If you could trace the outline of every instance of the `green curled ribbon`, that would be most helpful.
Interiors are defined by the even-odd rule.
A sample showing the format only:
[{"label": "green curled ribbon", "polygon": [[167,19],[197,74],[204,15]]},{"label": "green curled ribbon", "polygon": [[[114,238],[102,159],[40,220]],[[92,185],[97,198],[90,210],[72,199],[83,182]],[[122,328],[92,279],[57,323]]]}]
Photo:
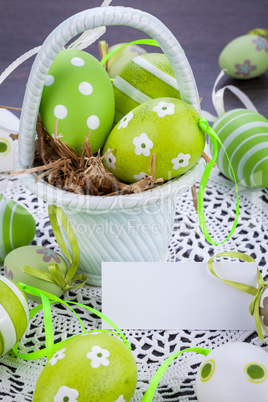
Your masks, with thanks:
[{"label": "green curled ribbon", "polygon": [[262,294],[267,287],[268,289],[268,283],[264,281],[257,265],[257,283],[258,287],[256,288],[248,285],[233,281],[224,279],[218,276],[215,271],[213,267],[213,262],[216,257],[230,257],[239,259],[248,262],[256,262],[253,258],[243,253],[232,251],[229,252],[224,252],[217,254],[209,259],[208,263],[208,267],[211,273],[217,278],[229,285],[237,289],[254,296],[253,300],[251,302],[249,307],[249,311],[252,316],[254,315],[257,333],[260,340],[264,342],[264,338],[261,325],[260,310],[260,302]]},{"label": "green curled ribbon", "polygon": [[[55,283],[57,285],[65,292],[71,289],[78,289],[85,285],[87,278],[85,275],[81,274],[75,276],[75,274],[79,265],[80,255],[78,243],[75,234],[67,217],[61,208],[54,205],[48,205],[48,212],[53,232],[59,246],[70,263],[70,267],[67,272],[66,276],[64,277],[58,265],[53,263],[48,264],[48,273],[26,265],[24,266],[23,271],[24,272],[38,278],[51,283]],[[72,257],[71,257],[64,241],[59,223],[59,220],[64,229],[71,246],[72,253]],[[75,285],[72,284],[77,281],[82,282]]]},{"label": "green curled ribbon", "polygon": [[[206,118],[200,118],[198,123],[200,128],[206,133],[208,134],[212,142],[214,150],[214,154],[212,159],[207,165],[201,179],[198,193],[197,206],[199,220],[201,229],[205,237],[208,242],[214,245],[219,245],[225,242],[230,239],[234,232],[237,226],[239,215],[239,199],[237,182],[235,173],[228,155],[224,147],[222,142],[216,133],[209,125]],[[203,202],[204,200],[204,195],[207,182],[218,155],[218,142],[223,149],[231,169],[235,184],[236,192],[236,210],[233,225],[230,231],[228,236],[222,241],[218,243],[213,240],[209,234],[207,228],[205,218]]]},{"label": "green curled ribbon", "polygon": [[[22,354],[18,352],[18,344],[13,347],[12,350],[15,355],[25,360],[34,360],[43,357],[47,357],[47,361],[49,361],[56,351],[71,338],[61,341],[55,344],[54,342],[52,314],[51,309],[51,304],[56,303],[62,304],[71,310],[79,322],[82,329],[83,333],[98,332],[107,333],[119,336],[130,350],[132,349],[130,342],[128,341],[123,333],[115,323],[103,314],[93,308],[77,302],[65,301],[52,294],[20,282],[17,284],[21,289],[22,291],[41,298],[42,304],[38,305],[30,310],[29,317],[30,321],[37,313],[43,309],[44,320],[45,336],[46,347],[40,350],[34,352],[30,352],[26,354]],[[78,306],[88,310],[104,320],[113,328],[114,328],[116,332],[109,330],[97,329],[86,331],[81,319],[75,311],[70,305]],[[81,333],[73,336],[74,337],[81,335]]]},{"label": "green curled ribbon", "polygon": [[188,348],[181,351],[173,354],[168,358],[162,364],[156,372],[151,380],[147,390],[144,395],[141,401],[142,402],[149,402],[153,401],[153,398],[160,381],[172,361],[185,352],[192,352],[201,354],[205,356],[207,356],[211,351],[211,349],[207,349],[198,347],[194,347],[192,348]]}]

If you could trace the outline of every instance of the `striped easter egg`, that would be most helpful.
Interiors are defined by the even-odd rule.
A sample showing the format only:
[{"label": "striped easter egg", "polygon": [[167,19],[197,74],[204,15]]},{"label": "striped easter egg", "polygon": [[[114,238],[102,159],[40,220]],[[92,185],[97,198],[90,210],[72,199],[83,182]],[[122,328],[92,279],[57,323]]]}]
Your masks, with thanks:
[{"label": "striped easter egg", "polygon": [[115,97],[115,116],[114,121],[116,123],[137,106],[152,99],[163,97],[181,98],[176,79],[170,64],[166,56],[161,53],[148,53],[136,57],[124,66],[113,82],[113,85]]},{"label": "striped easter egg", "polygon": [[4,197],[5,196],[0,196],[0,262],[4,260],[5,256],[12,250],[21,246],[28,245],[33,239],[35,235],[36,229],[35,221],[32,215],[23,207],[17,203]]},{"label": "striped easter egg", "polygon": [[12,281],[4,276],[0,276],[0,356],[2,356],[14,347],[22,337],[26,330],[29,319],[29,308],[25,296],[19,287]]},{"label": "striped easter egg", "polygon": [[[223,143],[231,162],[238,182],[246,186],[254,188],[264,188],[268,187],[268,120],[263,116],[255,112],[245,109],[234,109],[224,114],[215,121],[213,128]],[[223,149],[220,147],[217,162],[219,170],[228,178],[233,180],[231,169]],[[210,141],[210,150],[213,155],[213,147]]]}]

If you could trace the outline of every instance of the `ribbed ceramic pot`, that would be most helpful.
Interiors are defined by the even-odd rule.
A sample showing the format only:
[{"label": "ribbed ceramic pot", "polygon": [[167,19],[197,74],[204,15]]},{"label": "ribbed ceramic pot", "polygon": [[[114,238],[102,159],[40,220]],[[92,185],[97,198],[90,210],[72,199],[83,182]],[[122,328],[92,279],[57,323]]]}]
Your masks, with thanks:
[{"label": "ribbed ceramic pot", "polygon": [[[168,244],[172,232],[176,201],[177,197],[191,187],[201,176],[205,167],[205,161],[201,158],[197,164],[184,175],[151,190],[136,194],[106,197],[98,196],[78,195],[60,190],[42,181],[35,182],[35,174],[30,174],[23,177],[22,181],[29,190],[50,204],[54,204],[62,208],[69,219],[77,237],[81,256],[79,271],[87,275],[88,282],[93,285],[101,285],[101,261],[161,261],[166,259],[168,252]],[[20,132],[17,159],[19,168],[31,167],[34,159],[34,143],[36,122],[44,83],[50,68],[57,54],[69,40],[85,30],[102,26],[125,25],[142,30],[157,41],[169,60],[178,83],[182,99],[200,111],[199,97],[192,71],[184,52],[176,39],[166,27],[158,19],[142,11],[123,7],[101,7],[84,11],[69,18],[56,28],[48,37],[42,46],[33,64],[25,93],[20,123]]]}]

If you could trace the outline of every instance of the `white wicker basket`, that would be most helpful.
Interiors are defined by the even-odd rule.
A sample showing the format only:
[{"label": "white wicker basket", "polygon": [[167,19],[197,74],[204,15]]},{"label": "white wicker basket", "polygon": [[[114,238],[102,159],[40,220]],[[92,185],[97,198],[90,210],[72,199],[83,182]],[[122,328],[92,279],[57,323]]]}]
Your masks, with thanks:
[{"label": "white wicker basket", "polygon": [[[205,167],[205,161],[201,157],[197,164],[184,175],[154,189],[138,194],[105,197],[77,195],[60,190],[42,181],[35,182],[36,174],[29,174],[22,178],[23,183],[34,193],[50,204],[54,204],[63,208],[73,227],[79,244],[81,256],[79,271],[86,275],[90,284],[101,285],[101,261],[159,261],[167,259],[168,245],[172,230],[176,202],[176,198],[192,186],[201,176]],[[44,83],[49,70],[56,56],[69,40],[78,34],[88,29],[103,26],[127,25],[143,31],[156,40],[169,60],[174,72],[183,100],[200,111],[199,97],[192,71],[183,50],[174,36],[159,20],[147,13],[130,8],[120,7],[101,7],[87,10],[73,16],[62,23],[48,36],[41,48],[33,64],[27,85],[22,110],[20,124],[20,131],[17,157],[19,166],[23,169],[32,166],[34,158],[34,145],[36,121]]]}]

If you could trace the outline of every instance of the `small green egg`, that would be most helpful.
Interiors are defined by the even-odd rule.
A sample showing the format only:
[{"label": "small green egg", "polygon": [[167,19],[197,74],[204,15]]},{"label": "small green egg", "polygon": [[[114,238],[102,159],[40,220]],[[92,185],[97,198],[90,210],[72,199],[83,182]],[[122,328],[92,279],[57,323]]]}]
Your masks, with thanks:
[{"label": "small green egg", "polygon": [[268,68],[268,42],[263,37],[256,35],[243,35],[233,40],[226,45],[219,56],[219,62],[220,68],[226,70],[226,74],[239,79],[248,79],[256,77],[264,73]]}]

